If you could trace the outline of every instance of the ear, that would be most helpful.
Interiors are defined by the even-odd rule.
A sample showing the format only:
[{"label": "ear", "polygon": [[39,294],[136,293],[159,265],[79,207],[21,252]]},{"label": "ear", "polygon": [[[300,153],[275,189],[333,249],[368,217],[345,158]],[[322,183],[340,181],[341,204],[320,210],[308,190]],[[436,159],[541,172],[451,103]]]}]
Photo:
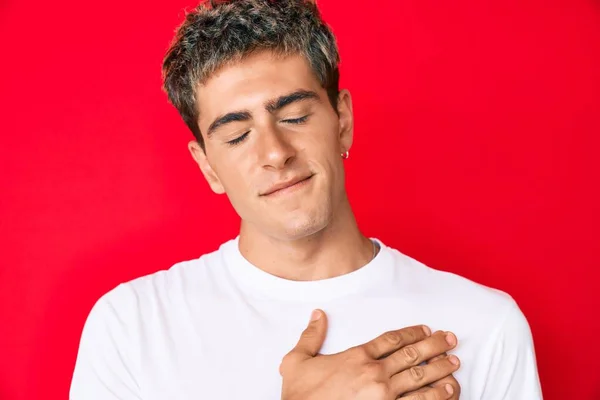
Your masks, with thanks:
[{"label": "ear", "polygon": [[216,194],[222,194],[226,192],[218,177],[212,168],[209,163],[205,152],[197,141],[193,140],[188,143],[188,148],[193,158],[198,165],[211,188]]},{"label": "ear", "polygon": [[338,96],[337,110],[339,121],[339,127],[340,153],[342,154],[350,150],[353,142],[353,132],[354,122],[352,102],[351,96],[349,90],[343,89]]}]

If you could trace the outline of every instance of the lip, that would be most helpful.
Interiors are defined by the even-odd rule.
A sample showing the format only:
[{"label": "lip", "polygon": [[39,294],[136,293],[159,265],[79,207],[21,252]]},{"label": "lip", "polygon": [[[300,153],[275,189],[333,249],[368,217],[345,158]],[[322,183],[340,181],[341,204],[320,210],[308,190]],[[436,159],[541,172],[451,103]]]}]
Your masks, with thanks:
[{"label": "lip", "polygon": [[313,175],[308,176],[296,177],[287,181],[275,184],[262,194],[260,196],[265,196],[274,195],[279,193],[287,189],[289,189],[304,182],[309,180]]}]

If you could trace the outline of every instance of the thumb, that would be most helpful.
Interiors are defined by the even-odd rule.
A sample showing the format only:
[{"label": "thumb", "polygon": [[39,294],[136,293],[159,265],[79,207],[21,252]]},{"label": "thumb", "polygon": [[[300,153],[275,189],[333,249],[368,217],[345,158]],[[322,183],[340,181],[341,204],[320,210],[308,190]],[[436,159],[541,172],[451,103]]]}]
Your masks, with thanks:
[{"label": "thumb", "polygon": [[321,348],[326,337],[327,325],[327,317],[323,311],[318,309],[313,311],[309,324],[303,332],[296,346],[292,351],[303,359],[311,358],[316,356]]}]

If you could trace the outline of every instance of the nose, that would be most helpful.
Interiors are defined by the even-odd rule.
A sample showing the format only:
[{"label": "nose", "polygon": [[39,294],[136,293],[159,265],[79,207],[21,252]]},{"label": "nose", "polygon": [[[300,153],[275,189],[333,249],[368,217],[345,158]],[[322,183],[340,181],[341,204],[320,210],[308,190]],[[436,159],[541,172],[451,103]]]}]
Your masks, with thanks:
[{"label": "nose", "polygon": [[283,131],[272,125],[263,128],[260,133],[259,152],[261,159],[264,168],[278,170],[283,168],[292,161],[296,155],[296,151]]}]

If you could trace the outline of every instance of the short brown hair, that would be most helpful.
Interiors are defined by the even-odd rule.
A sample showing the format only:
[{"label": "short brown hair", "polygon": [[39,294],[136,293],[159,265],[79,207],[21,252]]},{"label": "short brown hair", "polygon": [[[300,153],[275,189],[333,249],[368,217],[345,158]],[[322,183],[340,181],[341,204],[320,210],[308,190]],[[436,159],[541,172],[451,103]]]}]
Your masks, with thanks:
[{"label": "short brown hair", "polygon": [[198,125],[198,114],[196,100],[196,91],[198,84],[204,82],[218,69],[224,65],[240,60],[249,54],[263,50],[269,50],[281,56],[300,54],[306,58],[319,81],[326,90],[331,103],[336,110],[339,87],[339,54],[334,35],[328,26],[324,23],[316,6],[311,0],[231,0],[227,1],[206,1],[187,14],[165,56],[162,67],[164,87],[170,102],[175,106],[198,142],[204,149],[204,143]]}]

